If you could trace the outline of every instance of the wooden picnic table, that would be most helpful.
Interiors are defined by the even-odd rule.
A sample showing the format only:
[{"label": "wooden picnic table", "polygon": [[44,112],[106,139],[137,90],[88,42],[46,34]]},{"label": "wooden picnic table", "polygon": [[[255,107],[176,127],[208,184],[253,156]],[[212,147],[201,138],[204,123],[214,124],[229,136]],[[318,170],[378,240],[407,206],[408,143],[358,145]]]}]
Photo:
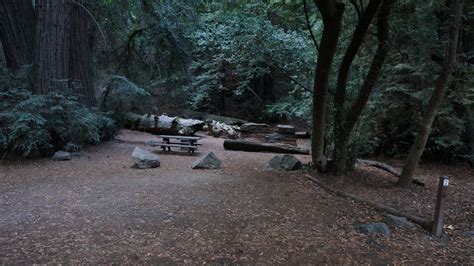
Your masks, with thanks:
[{"label": "wooden picnic table", "polygon": [[[171,151],[171,147],[178,147],[183,149],[187,149],[189,154],[193,154],[197,149],[198,145],[202,145],[197,143],[197,141],[201,139],[201,137],[187,136],[173,135],[158,135],[157,137],[162,139],[162,141],[158,145],[162,148],[163,152],[166,152],[166,150]],[[170,140],[176,140],[180,142],[173,142]]]}]

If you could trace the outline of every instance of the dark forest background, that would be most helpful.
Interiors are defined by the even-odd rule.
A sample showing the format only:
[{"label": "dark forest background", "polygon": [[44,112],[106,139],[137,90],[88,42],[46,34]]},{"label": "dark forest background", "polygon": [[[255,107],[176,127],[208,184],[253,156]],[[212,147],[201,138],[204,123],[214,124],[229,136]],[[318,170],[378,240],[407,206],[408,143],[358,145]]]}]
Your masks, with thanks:
[{"label": "dark forest background", "polygon": [[[324,153],[329,156],[338,150],[337,143],[344,142],[344,157],[385,155],[396,158],[405,158],[415,140],[425,112],[449,54],[449,39],[456,1],[334,1],[332,9],[322,1],[141,1],[107,0],[94,1],[78,0],[5,0],[0,3],[1,42],[0,57],[1,80],[0,103],[0,148],[4,157],[15,154],[30,157],[46,155],[57,149],[75,149],[111,137],[116,129],[123,126],[127,112],[178,115],[191,110],[267,123],[289,122],[310,128],[315,122],[313,104],[318,97],[318,82],[324,81],[322,70],[329,71],[324,106],[326,123],[315,125],[324,128]],[[474,3],[469,0],[463,6],[460,25],[455,45],[456,65],[446,82],[444,97],[435,117],[423,155],[427,159],[444,162],[468,162],[474,155]],[[366,99],[345,138],[344,121],[349,121],[353,102],[357,103],[361,97]],[[330,56],[331,47],[327,30],[339,28],[336,51]],[[368,71],[378,63],[380,69],[377,73]],[[331,59],[332,63],[317,67],[325,59]],[[346,65],[347,77],[341,76]],[[360,95],[366,89],[367,95]]]}]

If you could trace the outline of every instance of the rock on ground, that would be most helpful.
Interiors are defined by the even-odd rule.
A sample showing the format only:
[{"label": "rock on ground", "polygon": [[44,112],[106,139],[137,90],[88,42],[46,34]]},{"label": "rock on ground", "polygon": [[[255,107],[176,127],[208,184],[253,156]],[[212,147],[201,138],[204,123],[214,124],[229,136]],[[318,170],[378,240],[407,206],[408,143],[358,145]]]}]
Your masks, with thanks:
[{"label": "rock on ground", "polygon": [[361,224],[356,226],[356,230],[362,233],[369,235],[371,235],[375,233],[379,233],[384,235],[385,236],[390,236],[391,232],[387,224],[386,223],[378,222],[379,223]]},{"label": "rock on ground", "polygon": [[208,154],[194,162],[192,165],[192,168],[195,169],[219,169],[221,164],[221,161],[217,158],[213,152],[209,152]]},{"label": "rock on ground", "polygon": [[233,139],[239,138],[239,134],[236,130],[240,127],[227,125],[227,124],[212,120],[213,121],[208,121],[208,123],[205,127],[209,134],[215,137],[221,137]]},{"label": "rock on ground", "polygon": [[63,151],[59,151],[55,152],[52,159],[56,161],[66,161],[71,160],[72,156],[71,157],[71,153]]},{"label": "rock on ground", "polygon": [[160,166],[160,162],[158,156],[146,150],[142,149],[138,147],[135,147],[134,152],[133,150],[132,156],[134,160],[137,167],[142,169],[147,168],[153,168],[158,167]]},{"label": "rock on ground", "polygon": [[279,170],[288,171],[297,170],[302,168],[302,163],[296,157],[292,155],[285,154],[283,155],[275,155],[269,162],[264,169],[269,170]]},{"label": "rock on ground", "polygon": [[387,224],[392,227],[399,228],[409,228],[414,227],[414,224],[412,222],[408,221],[406,217],[401,217],[389,214],[386,214],[385,217],[384,222]]}]

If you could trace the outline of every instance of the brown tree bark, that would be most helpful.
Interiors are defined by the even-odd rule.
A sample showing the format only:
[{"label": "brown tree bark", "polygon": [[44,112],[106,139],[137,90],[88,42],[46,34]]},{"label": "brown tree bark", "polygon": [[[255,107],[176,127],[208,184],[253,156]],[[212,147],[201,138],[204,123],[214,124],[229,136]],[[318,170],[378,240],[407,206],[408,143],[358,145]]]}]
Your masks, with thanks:
[{"label": "brown tree bark", "polygon": [[70,26],[72,1],[64,0],[38,0],[36,3],[37,13],[36,44],[34,72],[35,80],[33,88],[36,93],[46,93],[63,88],[67,85],[69,74],[70,42],[70,35],[71,31]]},{"label": "brown tree bark", "polygon": [[[389,36],[389,20],[390,10],[395,0],[384,0],[380,8],[377,18],[377,30],[378,46],[371,63],[367,74],[356,98],[348,112],[344,115],[342,120],[340,121],[341,125],[340,129],[337,133],[335,152],[336,156],[336,163],[337,171],[344,173],[351,168],[353,162],[349,161],[348,147],[351,134],[356,123],[366,105],[369,98],[374,88],[379,76],[386,57],[389,51],[389,46],[388,42]],[[345,95],[345,86],[343,89],[342,96]]]},{"label": "brown tree bark", "polygon": [[[365,38],[367,32],[383,0],[371,0],[365,9],[362,7],[357,7],[357,3],[355,1],[353,5],[357,8],[359,16],[359,21],[355,29],[348,47],[347,48],[341,64],[339,68],[336,89],[336,110],[334,127],[334,131],[336,135],[336,139],[339,139],[344,133],[342,132],[344,129],[343,125],[345,113],[345,101],[347,82],[350,72],[350,68],[357,53]],[[337,163],[337,171],[340,172],[345,173],[347,169],[346,167],[342,167],[342,165],[347,165],[347,151],[341,150],[339,149],[347,146],[347,140],[346,143],[339,143],[336,147],[334,157]]]},{"label": "brown tree bark", "polygon": [[75,92],[79,94],[81,102],[92,107],[96,105],[93,68],[92,53],[88,37],[88,29],[90,18],[85,8],[85,0],[77,0],[72,3],[72,13],[70,39],[70,52],[69,73],[70,81],[74,83],[75,87]]},{"label": "brown tree bark", "polygon": [[403,167],[402,173],[398,181],[398,186],[402,187],[406,187],[410,185],[413,178],[413,174],[418,164],[424,150],[428,137],[430,133],[433,121],[444,96],[450,76],[455,67],[457,50],[462,14],[463,0],[453,0],[451,3],[451,8],[450,12],[451,16],[448,36],[449,36],[446,53],[446,60],[440,73],[435,83],[435,87],[425,112],[422,119],[418,134]]},{"label": "brown tree bark", "polygon": [[312,129],[313,133],[312,142],[312,160],[315,167],[321,172],[327,171],[327,159],[324,152],[324,146],[326,111],[326,97],[328,90],[329,77],[333,60],[336,50],[338,44],[344,10],[344,5],[338,2],[331,0],[315,0],[315,3],[323,18],[323,30],[315,72],[315,77],[313,98],[312,119]]},{"label": "brown tree bark", "polygon": [[32,64],[34,57],[34,37],[36,16],[35,15],[31,0],[2,0],[0,3],[0,39],[2,43],[8,68],[18,69],[23,65]]}]

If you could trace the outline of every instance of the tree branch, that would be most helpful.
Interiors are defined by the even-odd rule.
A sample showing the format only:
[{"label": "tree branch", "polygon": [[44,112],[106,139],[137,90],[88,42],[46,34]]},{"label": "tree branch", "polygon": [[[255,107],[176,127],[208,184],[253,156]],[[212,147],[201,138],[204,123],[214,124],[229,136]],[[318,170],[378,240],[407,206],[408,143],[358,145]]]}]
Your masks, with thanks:
[{"label": "tree branch", "polygon": [[281,73],[290,80],[297,84],[298,85],[306,91],[311,92],[309,93],[314,93],[313,91],[302,84],[292,77],[281,68],[279,66],[272,64],[269,63],[269,65],[274,67]]},{"label": "tree branch", "polygon": [[358,5],[356,1],[357,0],[350,0],[350,2],[354,7],[358,16],[359,21],[360,20],[362,16],[362,14],[361,10]]},{"label": "tree branch", "polygon": [[102,37],[105,44],[106,46],[107,44],[107,43],[104,32],[103,31],[98,23],[96,19],[90,11],[83,5],[77,2],[73,1],[71,2],[77,5],[86,11],[90,17],[91,17],[98,29],[101,34]]},{"label": "tree branch", "polygon": [[319,54],[319,46],[317,41],[313,33],[311,25],[309,19],[307,4],[306,0],[303,0],[304,4],[304,9],[305,15],[307,26],[308,29],[311,36],[311,38]]}]

